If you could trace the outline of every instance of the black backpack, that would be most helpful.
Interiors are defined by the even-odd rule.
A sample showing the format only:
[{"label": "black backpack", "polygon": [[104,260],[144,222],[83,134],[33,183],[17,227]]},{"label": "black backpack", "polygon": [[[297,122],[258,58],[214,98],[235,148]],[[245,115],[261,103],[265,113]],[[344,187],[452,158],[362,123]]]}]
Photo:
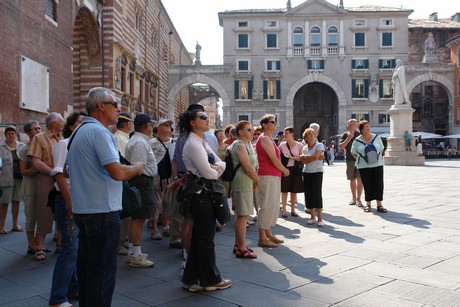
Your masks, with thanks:
[{"label": "black backpack", "polygon": [[[227,149],[226,151],[226,155],[224,161],[226,163],[226,167],[224,172],[222,173],[221,178],[224,181],[229,182],[233,181],[237,171],[241,165],[239,162],[234,168],[233,164],[231,150]],[[248,153],[249,155],[249,150]]]},{"label": "black backpack", "polygon": [[[172,165],[170,156],[168,148],[166,147],[162,141],[158,138],[157,138],[160,143],[162,144],[166,151],[165,155],[164,156],[161,161],[157,163],[158,173],[161,179],[167,179],[171,177],[172,173]],[[171,143],[173,143],[173,140],[171,140]]]}]

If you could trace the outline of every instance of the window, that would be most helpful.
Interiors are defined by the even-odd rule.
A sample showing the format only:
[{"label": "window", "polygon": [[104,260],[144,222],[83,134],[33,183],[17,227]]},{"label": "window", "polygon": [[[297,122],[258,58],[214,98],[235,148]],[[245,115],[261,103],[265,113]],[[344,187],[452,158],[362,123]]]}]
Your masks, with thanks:
[{"label": "window", "polygon": [[52,20],[57,21],[57,10],[56,5],[57,7],[55,0],[45,0],[45,15],[51,18]]},{"label": "window", "polygon": [[392,45],[392,33],[390,32],[383,32],[382,35],[382,46],[385,47],[391,47]]},{"label": "window", "polygon": [[143,13],[140,9],[136,9],[135,16],[135,29],[136,29],[141,32],[143,28]]},{"label": "window", "polygon": [[247,34],[238,34],[238,48],[249,48],[249,35]]},{"label": "window", "polygon": [[130,90],[129,94],[132,96],[136,95],[135,94],[135,78],[134,73],[130,73],[129,76],[130,86]]},{"label": "window", "polygon": [[365,47],[365,33],[361,32],[356,32],[354,36],[355,36],[355,42],[354,46],[357,47]]},{"label": "window", "polygon": [[367,79],[352,79],[352,98],[368,98],[369,80]]},{"label": "window", "polygon": [[275,79],[269,79],[263,81],[263,92],[264,92],[263,96],[265,100],[280,100],[281,96],[280,91],[280,82],[282,81]]},{"label": "window", "polygon": [[383,27],[389,27],[393,26],[393,20],[391,19],[381,19],[380,25]]},{"label": "window", "polygon": [[277,48],[277,34],[267,34],[266,37],[266,47],[269,48]]},{"label": "window", "polygon": [[278,60],[267,60],[266,63],[266,70],[269,71],[280,71],[280,61]]},{"label": "window", "polygon": [[369,60],[367,59],[355,59],[351,61],[352,63],[352,69],[368,69],[369,67]]},{"label": "window", "polygon": [[238,100],[247,100],[252,99],[253,80],[235,80],[234,87],[235,95],[235,99]]},{"label": "window", "polygon": [[121,77],[120,90],[123,92],[127,91],[126,90],[126,69],[123,65],[121,68]]},{"label": "window", "polygon": [[328,41],[328,45],[337,45],[337,35],[338,31],[336,27],[334,26],[330,26],[328,30],[328,35],[327,37]]},{"label": "window", "polygon": [[396,60],[394,59],[379,59],[379,69],[394,69],[396,66]]},{"label": "window", "polygon": [[245,72],[249,71],[249,61],[245,60],[239,60],[238,63],[238,71],[247,71]]},{"label": "window", "polygon": [[145,102],[144,91],[144,80],[140,79],[139,82],[139,100],[143,102]]},{"label": "window", "polygon": [[393,98],[393,91],[391,81],[390,79],[380,79],[379,83],[379,97],[382,98]]},{"label": "window", "polygon": [[249,27],[248,26],[248,22],[246,21],[239,21],[238,23],[238,27],[243,28]]},{"label": "window", "polygon": [[310,44],[313,46],[319,46],[321,42],[320,36],[321,34],[320,28],[315,26],[316,27],[312,27],[310,34]]},{"label": "window", "polygon": [[369,114],[365,113],[360,113],[362,114],[352,114],[351,118],[357,119],[355,120],[357,121],[365,120],[369,121]]},{"label": "window", "polygon": [[266,21],[266,27],[277,27],[278,25],[277,21]]},{"label": "window", "polygon": [[386,114],[379,114],[379,124],[389,123],[390,121],[390,115]]},{"label": "window", "polygon": [[354,20],[354,26],[359,27],[365,27],[366,25],[366,20],[362,19],[358,19]]},{"label": "window", "polygon": [[238,115],[238,121],[244,121],[242,120],[246,121],[249,121],[249,115]]},{"label": "window", "polygon": [[294,46],[303,46],[303,29],[299,27],[296,27],[293,32],[293,38]]},{"label": "window", "polygon": [[323,70],[324,68],[324,60],[307,60],[308,70]]}]

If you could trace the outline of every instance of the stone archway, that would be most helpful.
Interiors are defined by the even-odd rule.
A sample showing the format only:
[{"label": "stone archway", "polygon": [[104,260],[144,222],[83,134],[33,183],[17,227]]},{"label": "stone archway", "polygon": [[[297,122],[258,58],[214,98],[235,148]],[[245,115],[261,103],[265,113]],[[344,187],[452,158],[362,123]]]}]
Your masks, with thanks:
[{"label": "stone archway", "polygon": [[[230,100],[229,99],[229,95],[221,84],[213,79],[201,74],[197,77],[196,75],[192,74],[191,75],[182,79],[173,86],[170,90],[168,96],[168,114],[170,118],[175,118],[174,113],[175,115],[175,106],[174,104],[175,98],[182,88],[191,84],[198,83],[202,83],[207,84],[215,89],[219,94],[222,100],[224,106],[229,104]],[[226,115],[224,113],[224,122]]]}]

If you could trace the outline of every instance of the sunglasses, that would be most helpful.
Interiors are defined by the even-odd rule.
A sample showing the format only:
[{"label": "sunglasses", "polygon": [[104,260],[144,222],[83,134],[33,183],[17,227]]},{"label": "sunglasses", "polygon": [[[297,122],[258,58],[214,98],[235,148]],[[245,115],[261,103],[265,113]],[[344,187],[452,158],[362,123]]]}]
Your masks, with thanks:
[{"label": "sunglasses", "polygon": [[113,108],[118,108],[118,103],[115,101],[102,101],[103,104],[109,104],[113,106],[115,107]]},{"label": "sunglasses", "polygon": [[247,129],[247,131],[253,133],[253,130],[251,129]]},{"label": "sunglasses", "polygon": [[208,118],[208,116],[203,114],[202,115],[198,115],[197,118],[199,118],[203,120],[207,120]]},{"label": "sunglasses", "polygon": [[35,128],[31,128],[30,131],[40,131],[41,129],[41,127],[33,127]]}]

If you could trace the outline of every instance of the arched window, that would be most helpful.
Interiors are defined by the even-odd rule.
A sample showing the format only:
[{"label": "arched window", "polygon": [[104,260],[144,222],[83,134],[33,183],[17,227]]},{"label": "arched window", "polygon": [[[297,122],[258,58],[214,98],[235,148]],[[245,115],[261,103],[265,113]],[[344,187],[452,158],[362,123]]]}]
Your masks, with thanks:
[{"label": "arched window", "polygon": [[299,27],[296,27],[293,32],[293,38],[294,46],[303,46],[303,29]]},{"label": "arched window", "polygon": [[321,42],[321,32],[319,27],[315,26],[311,28],[310,35],[310,44],[313,46],[319,46]]},{"label": "arched window", "polygon": [[328,45],[336,45],[338,44],[337,35],[338,31],[336,27],[334,26],[330,26],[328,30],[328,37],[327,35],[328,41]]}]

